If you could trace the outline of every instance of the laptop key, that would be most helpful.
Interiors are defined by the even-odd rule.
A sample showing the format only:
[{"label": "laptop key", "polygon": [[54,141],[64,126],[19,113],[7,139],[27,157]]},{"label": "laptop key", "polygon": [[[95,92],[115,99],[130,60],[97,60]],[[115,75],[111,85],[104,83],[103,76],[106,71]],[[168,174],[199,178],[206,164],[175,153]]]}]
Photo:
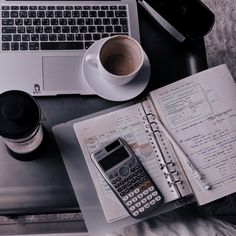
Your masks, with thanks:
[{"label": "laptop key", "polygon": [[15,25],[23,25],[23,19],[15,19]]},{"label": "laptop key", "polygon": [[20,11],[20,17],[22,18],[26,18],[28,14],[27,15],[27,11]]},{"label": "laptop key", "polygon": [[49,34],[49,41],[57,41],[57,35],[55,34]]},{"label": "laptop key", "polygon": [[20,50],[28,50],[28,43],[26,42],[21,42],[20,45]]},{"label": "laptop key", "polygon": [[6,34],[8,35],[2,35],[2,41],[12,41],[12,35],[10,34]]},{"label": "laptop key", "polygon": [[52,31],[53,31],[51,26],[45,26],[44,29],[44,33],[52,33]]},{"label": "laptop key", "polygon": [[99,34],[93,34],[93,40],[96,40],[94,41],[101,39],[101,35]]},{"label": "laptop key", "polygon": [[22,41],[30,41],[30,35],[28,34],[23,34],[22,37]]},{"label": "laptop key", "polygon": [[35,32],[38,33],[43,33],[43,27],[42,26],[38,26],[36,27],[35,28]]},{"label": "laptop key", "polygon": [[19,10],[19,6],[11,6],[11,10]]},{"label": "laptop key", "polygon": [[39,35],[37,34],[32,34],[31,37],[31,41],[39,41]]},{"label": "laptop key", "polygon": [[84,49],[83,43],[81,42],[41,42],[40,44],[41,50],[79,50]]},{"label": "laptop key", "polygon": [[46,34],[41,34],[40,37],[40,41],[48,41],[48,35]]},{"label": "laptop key", "polygon": [[29,50],[39,50],[39,43],[37,42],[30,42],[29,45]]},{"label": "laptop key", "polygon": [[14,19],[2,19],[2,25],[14,25]]},{"label": "laptop key", "polygon": [[10,7],[8,6],[2,6],[2,10],[10,10]]},{"label": "laptop key", "polygon": [[37,10],[37,6],[29,6],[29,9],[32,10]]},{"label": "laptop key", "polygon": [[33,19],[33,25],[41,25],[41,20],[39,19]]},{"label": "laptop key", "polygon": [[16,33],[16,27],[2,27],[2,33]]},{"label": "laptop key", "polygon": [[13,37],[13,41],[21,41],[21,35],[19,34],[14,34]]},{"label": "laptop key", "polygon": [[18,26],[17,29],[17,33],[25,33],[25,27],[23,26]]},{"label": "laptop key", "polygon": [[87,49],[95,42],[85,42],[85,49]]},{"label": "laptop key", "polygon": [[65,38],[65,34],[58,34],[58,41],[65,41],[66,37]]},{"label": "laptop key", "polygon": [[17,18],[18,16],[18,11],[11,11],[11,14],[10,14],[12,18]]},{"label": "laptop key", "polygon": [[29,33],[34,33],[34,27],[33,26],[29,26],[27,27],[26,28],[26,32]]},{"label": "laptop key", "polygon": [[71,26],[71,33],[78,33],[78,26]]},{"label": "laptop key", "polygon": [[76,41],[82,41],[84,37],[83,38],[83,34],[77,34],[75,35]]},{"label": "laptop key", "polygon": [[19,43],[15,42],[12,42],[11,45],[11,50],[14,51],[18,51],[19,49]]},{"label": "laptop key", "polygon": [[3,44],[2,42],[2,51],[9,51],[10,49],[10,43],[8,43],[4,42]]},{"label": "laptop key", "polygon": [[10,14],[9,11],[2,11],[2,18],[9,18]]}]

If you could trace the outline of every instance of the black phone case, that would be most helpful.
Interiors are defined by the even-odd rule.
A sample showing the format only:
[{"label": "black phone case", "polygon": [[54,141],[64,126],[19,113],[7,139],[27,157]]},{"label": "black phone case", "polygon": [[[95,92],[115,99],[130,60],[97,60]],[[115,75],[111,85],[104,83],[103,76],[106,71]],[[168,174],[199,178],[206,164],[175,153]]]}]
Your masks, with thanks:
[{"label": "black phone case", "polygon": [[206,35],[210,31],[214,24],[215,17],[212,11],[208,8],[199,0],[145,0],[153,9],[173,26],[177,30],[183,35],[187,38],[193,40],[198,39]]}]

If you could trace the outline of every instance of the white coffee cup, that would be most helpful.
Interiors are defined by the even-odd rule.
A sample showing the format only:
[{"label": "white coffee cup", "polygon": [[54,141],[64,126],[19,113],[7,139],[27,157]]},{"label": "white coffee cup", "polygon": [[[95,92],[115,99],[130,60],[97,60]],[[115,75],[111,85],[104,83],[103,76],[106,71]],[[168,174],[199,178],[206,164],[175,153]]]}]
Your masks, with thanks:
[{"label": "white coffee cup", "polygon": [[85,58],[86,63],[97,68],[103,79],[110,83],[117,85],[122,85],[126,84],[135,78],[141,68],[143,64],[144,59],[144,55],[143,50],[140,44],[134,39],[128,36],[120,35],[115,35],[117,36],[108,37],[99,47],[97,54],[87,54]]}]

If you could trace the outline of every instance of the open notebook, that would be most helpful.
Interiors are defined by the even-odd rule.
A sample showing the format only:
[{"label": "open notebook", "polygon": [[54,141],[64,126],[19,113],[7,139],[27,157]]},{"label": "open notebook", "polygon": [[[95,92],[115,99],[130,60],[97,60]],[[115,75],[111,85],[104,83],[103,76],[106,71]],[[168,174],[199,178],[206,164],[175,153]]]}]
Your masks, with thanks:
[{"label": "open notebook", "polygon": [[[111,222],[126,217],[127,213],[111,191],[93,165],[90,156],[92,152],[109,141],[120,136],[126,140],[144,165],[163,195],[166,203],[176,200],[193,193],[199,204],[205,204],[235,192],[236,186],[235,178],[236,174],[236,91],[235,84],[226,66],[222,65],[196,74],[151,92],[146,100],[136,104],[95,117],[74,124],[74,130],[83,153],[107,221]],[[191,169],[186,163],[186,159],[181,156],[182,154],[176,146],[171,144],[169,139],[156,123],[156,119],[160,119],[166,129],[197,169],[204,175],[211,186],[212,190],[205,190],[196,180]]]}]

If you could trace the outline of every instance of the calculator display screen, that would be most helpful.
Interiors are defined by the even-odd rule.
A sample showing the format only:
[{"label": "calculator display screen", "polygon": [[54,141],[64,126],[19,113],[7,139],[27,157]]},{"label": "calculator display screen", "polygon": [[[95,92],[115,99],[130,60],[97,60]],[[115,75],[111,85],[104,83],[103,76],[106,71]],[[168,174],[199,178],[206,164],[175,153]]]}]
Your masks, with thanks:
[{"label": "calculator display screen", "polygon": [[106,171],[110,169],[127,158],[130,156],[129,154],[124,147],[122,147],[111,153],[107,156],[101,160],[99,162],[100,166]]}]

